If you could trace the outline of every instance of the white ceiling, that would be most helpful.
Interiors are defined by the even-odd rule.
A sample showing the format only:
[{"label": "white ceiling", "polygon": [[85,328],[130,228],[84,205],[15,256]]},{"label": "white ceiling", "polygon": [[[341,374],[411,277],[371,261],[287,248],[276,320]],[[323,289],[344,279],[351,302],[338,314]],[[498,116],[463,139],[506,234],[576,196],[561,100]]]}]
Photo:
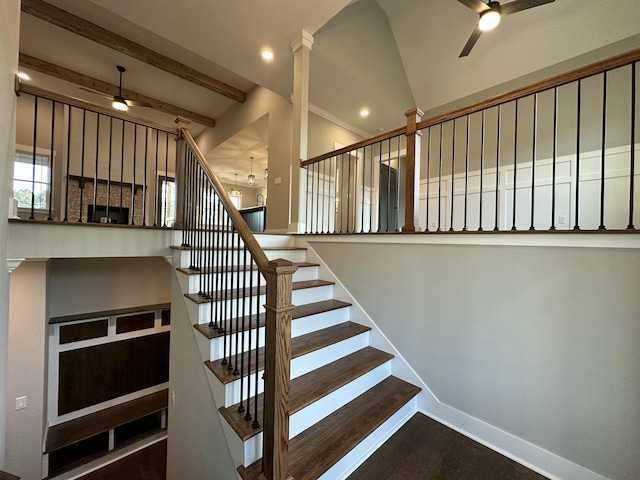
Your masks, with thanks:
[{"label": "white ceiling", "polygon": [[[627,49],[640,47],[640,11],[637,0],[561,0],[507,17],[495,31],[483,34],[468,58],[457,58],[475,25],[478,16],[456,0],[180,0],[47,0],[48,2],[247,92],[257,84],[288,98],[292,90],[293,66],[291,43],[304,30],[314,35],[310,75],[310,103],[356,128],[373,134],[402,125],[405,111],[415,106],[430,112],[457,100],[470,98],[493,87],[508,83],[593,51],[600,52],[590,61]],[[126,65],[125,87],[217,119],[235,102],[25,14],[21,22],[21,52],[112,83],[117,83],[116,64]],[[249,152],[266,152],[266,128],[257,125],[241,136],[222,145],[213,162],[223,166],[225,157],[229,159],[228,172],[247,167]],[[99,97],[59,83],[57,87],[91,101],[99,101]],[[275,52],[275,61],[267,64],[258,56],[264,46]],[[137,109],[138,114],[169,123],[172,118],[158,116],[148,109]],[[361,107],[368,107],[372,114],[364,120],[358,114]],[[203,128],[193,125],[194,135]],[[258,146],[257,137],[265,143]]]}]

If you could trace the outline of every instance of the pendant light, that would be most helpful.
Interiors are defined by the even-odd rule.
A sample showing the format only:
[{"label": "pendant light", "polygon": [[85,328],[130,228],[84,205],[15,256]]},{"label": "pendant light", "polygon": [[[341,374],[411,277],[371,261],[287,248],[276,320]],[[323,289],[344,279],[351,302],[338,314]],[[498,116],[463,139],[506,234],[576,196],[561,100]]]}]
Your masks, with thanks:
[{"label": "pendant light", "polygon": [[250,185],[254,185],[255,183],[255,176],[252,171],[253,161],[253,156],[250,157],[251,163],[251,172],[248,176],[248,184]]}]

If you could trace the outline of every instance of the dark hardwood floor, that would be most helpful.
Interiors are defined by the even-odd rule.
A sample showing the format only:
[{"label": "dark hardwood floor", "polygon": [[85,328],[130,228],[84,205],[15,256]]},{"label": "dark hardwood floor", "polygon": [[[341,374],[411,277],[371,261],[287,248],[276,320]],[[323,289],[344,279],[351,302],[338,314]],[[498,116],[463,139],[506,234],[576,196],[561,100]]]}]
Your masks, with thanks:
[{"label": "dark hardwood floor", "polygon": [[518,480],[546,480],[546,478],[484,446],[421,414],[416,414],[360,467],[347,480]]},{"label": "dark hardwood floor", "polygon": [[166,477],[166,463],[167,441],[163,440],[130,455],[121,460],[81,477],[81,480],[164,480]]}]

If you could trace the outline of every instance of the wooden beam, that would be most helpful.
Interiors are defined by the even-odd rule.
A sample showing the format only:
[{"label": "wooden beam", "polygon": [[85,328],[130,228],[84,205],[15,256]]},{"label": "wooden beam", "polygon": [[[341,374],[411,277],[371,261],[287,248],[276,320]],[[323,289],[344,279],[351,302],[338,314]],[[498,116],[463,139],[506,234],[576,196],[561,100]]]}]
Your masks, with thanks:
[{"label": "wooden beam", "polygon": [[121,112],[118,112],[111,108],[107,108],[95,105],[75,98],[52,92],[30,85],[17,81],[16,94],[26,93],[54,101],[115,118],[140,125],[145,126],[176,135],[180,131],[175,127],[171,127],[135,117]]},{"label": "wooden beam", "polygon": [[[114,96],[119,94],[119,87],[100,80],[65,68],[25,54],[20,53],[19,58],[19,65],[26,68],[64,80],[108,95]],[[139,93],[122,88],[122,93],[125,98],[134,101],[148,102],[151,106],[155,110],[175,116],[187,118],[203,125],[210,127],[215,127],[215,120],[211,118]]]},{"label": "wooden beam", "polygon": [[58,8],[41,0],[22,0],[20,9],[24,12],[115,50],[126,55],[165,71],[241,103],[246,100],[246,93],[232,86],[195,70],[174,60],[83,19]]}]

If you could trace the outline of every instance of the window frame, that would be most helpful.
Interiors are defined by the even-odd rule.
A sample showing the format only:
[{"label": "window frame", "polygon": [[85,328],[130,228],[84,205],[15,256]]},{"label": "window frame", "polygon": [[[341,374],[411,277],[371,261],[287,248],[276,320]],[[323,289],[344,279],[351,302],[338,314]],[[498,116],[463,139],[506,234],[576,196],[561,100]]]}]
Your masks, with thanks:
[{"label": "window frame", "polygon": [[44,198],[44,206],[36,207],[34,202],[33,212],[47,212],[51,208],[50,197],[53,202],[53,170],[52,166],[56,156],[56,152],[46,148],[36,147],[35,152],[36,158],[46,158],[47,164],[46,166],[48,175],[46,181],[34,180],[32,170],[31,179],[16,178],[16,164],[21,162],[32,166],[32,162],[22,162],[18,160],[18,155],[28,156],[32,160],[34,152],[33,146],[20,144],[16,144],[12,167],[12,196],[18,203],[17,207],[19,211],[28,211],[32,209],[31,204],[26,206],[20,205],[20,201],[16,197],[15,182],[25,182],[30,184],[29,190],[33,195],[34,189],[34,185],[42,185],[46,186]]}]

